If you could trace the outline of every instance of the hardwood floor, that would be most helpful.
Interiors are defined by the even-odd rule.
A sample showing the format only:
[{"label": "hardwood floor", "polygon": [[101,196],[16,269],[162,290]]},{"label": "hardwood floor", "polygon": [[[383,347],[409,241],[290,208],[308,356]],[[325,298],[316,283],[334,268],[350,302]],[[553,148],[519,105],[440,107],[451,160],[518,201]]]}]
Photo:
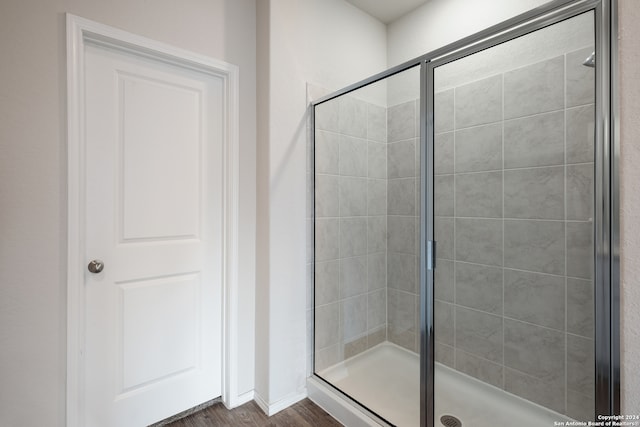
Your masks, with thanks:
[{"label": "hardwood floor", "polygon": [[226,409],[222,403],[217,403],[191,415],[166,425],[172,427],[207,427],[211,426],[230,427],[336,427],[342,425],[308,399],[305,399],[268,418],[253,400],[248,403],[232,410]]}]

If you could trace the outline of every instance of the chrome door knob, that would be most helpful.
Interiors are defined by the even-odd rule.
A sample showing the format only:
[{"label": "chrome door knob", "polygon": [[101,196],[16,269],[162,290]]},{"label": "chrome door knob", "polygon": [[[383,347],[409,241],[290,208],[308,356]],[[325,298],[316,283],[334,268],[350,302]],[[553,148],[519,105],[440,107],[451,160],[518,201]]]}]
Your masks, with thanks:
[{"label": "chrome door knob", "polygon": [[104,266],[104,265],[103,261],[99,260],[93,260],[88,264],[88,268],[89,272],[94,273],[94,274],[99,273],[103,270]]}]

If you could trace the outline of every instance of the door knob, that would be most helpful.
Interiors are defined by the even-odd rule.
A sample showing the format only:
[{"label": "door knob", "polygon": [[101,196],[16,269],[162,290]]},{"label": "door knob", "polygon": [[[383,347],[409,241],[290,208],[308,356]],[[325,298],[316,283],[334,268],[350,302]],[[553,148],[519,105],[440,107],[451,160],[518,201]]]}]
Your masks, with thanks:
[{"label": "door knob", "polygon": [[92,273],[97,274],[95,273],[99,273],[103,270],[104,266],[104,265],[103,261],[99,260],[92,260],[88,265],[88,270]]}]

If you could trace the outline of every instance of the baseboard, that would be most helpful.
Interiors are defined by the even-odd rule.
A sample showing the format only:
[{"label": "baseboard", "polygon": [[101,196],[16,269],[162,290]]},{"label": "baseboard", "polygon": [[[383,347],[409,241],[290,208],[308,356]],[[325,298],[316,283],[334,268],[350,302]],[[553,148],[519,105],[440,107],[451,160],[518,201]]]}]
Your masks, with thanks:
[{"label": "baseboard", "polygon": [[263,398],[256,392],[254,392],[254,400],[259,407],[261,408],[264,413],[268,415],[269,413],[269,406]]},{"label": "baseboard", "polygon": [[253,398],[257,404],[263,411],[267,416],[271,416],[304,399],[307,397],[307,393],[306,388],[303,392],[292,395],[279,400],[277,402],[270,404],[265,401],[257,392],[254,394]]},{"label": "baseboard", "polygon": [[236,400],[237,406],[240,406],[245,404],[253,400],[254,400],[254,396],[255,394],[253,390],[250,391],[239,395]]}]

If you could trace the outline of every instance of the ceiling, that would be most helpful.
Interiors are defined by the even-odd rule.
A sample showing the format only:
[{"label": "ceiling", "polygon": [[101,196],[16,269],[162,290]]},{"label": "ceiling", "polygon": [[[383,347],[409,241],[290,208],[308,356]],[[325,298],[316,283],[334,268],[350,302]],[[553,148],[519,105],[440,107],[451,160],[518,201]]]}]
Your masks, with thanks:
[{"label": "ceiling", "polygon": [[345,0],[386,24],[394,21],[400,17],[420,6],[429,0]]}]

